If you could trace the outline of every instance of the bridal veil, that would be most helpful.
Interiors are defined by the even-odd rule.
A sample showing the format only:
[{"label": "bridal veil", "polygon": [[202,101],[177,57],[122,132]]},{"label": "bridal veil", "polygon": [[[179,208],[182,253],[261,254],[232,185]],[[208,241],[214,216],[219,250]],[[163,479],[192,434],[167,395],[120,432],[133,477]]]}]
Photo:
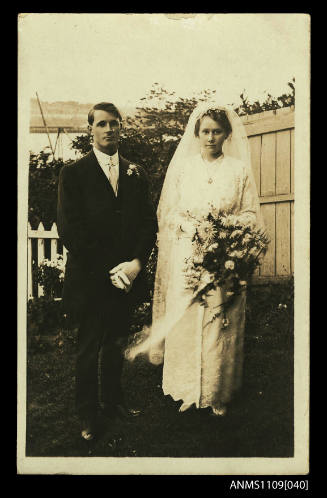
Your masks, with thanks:
[{"label": "bridal veil", "polygon": [[206,102],[198,105],[191,114],[183,136],[168,167],[161,194],[157,211],[159,231],[158,236],[158,256],[153,301],[152,325],[148,332],[147,338],[131,349],[127,355],[131,359],[141,353],[147,353],[151,362],[157,364],[163,362],[164,342],[167,333],[179,318],[178,316],[168,317],[166,313],[167,290],[169,286],[171,274],[171,267],[174,255],[172,249],[175,233],[174,227],[180,194],[183,187],[183,171],[191,161],[192,157],[200,153],[199,141],[194,132],[197,120],[204,116],[208,110],[224,110],[232,128],[232,132],[223,144],[223,152],[225,156],[230,156],[242,161],[246,167],[249,185],[252,191],[255,202],[257,226],[263,227],[259,201],[254,177],[251,166],[251,158],[249,142],[242,121],[235,111],[227,106],[222,106],[214,102]]}]

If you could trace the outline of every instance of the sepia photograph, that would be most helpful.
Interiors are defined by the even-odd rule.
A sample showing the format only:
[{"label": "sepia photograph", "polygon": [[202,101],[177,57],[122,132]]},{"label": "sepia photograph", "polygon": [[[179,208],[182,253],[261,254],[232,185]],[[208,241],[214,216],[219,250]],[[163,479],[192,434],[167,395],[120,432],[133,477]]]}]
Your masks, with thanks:
[{"label": "sepia photograph", "polygon": [[306,14],[102,13],[20,13],[18,19],[18,323],[17,470],[19,474],[126,475],[299,475],[299,482],[309,471],[309,366],[310,16]]}]

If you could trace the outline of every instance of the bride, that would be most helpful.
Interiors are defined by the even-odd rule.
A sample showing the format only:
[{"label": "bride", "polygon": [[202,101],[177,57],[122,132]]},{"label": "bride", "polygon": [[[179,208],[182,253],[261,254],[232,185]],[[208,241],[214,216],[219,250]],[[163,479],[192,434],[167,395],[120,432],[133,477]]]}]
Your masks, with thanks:
[{"label": "bride", "polygon": [[227,311],[227,316],[213,318],[216,308],[226,297],[226,289],[218,288],[206,297],[206,307],[192,300],[192,290],[186,289],[185,280],[185,261],[192,253],[192,239],[195,229],[186,213],[196,218],[208,214],[213,207],[218,211],[227,211],[241,216],[254,226],[262,225],[258,196],[251,168],[248,140],[241,120],[233,110],[214,104],[205,103],[198,106],[190,116],[185,132],[168,168],[158,207],[159,232],[158,237],[158,258],[155,282],[152,325],[148,339],[129,352],[130,358],[140,353],[148,352],[150,361],[157,364],[163,362],[163,374],[162,387],[165,395],[170,395],[175,401],[182,400],[181,413],[194,405],[198,408],[211,408],[212,415],[224,415],[234,392],[241,386],[246,293],[242,292]]}]

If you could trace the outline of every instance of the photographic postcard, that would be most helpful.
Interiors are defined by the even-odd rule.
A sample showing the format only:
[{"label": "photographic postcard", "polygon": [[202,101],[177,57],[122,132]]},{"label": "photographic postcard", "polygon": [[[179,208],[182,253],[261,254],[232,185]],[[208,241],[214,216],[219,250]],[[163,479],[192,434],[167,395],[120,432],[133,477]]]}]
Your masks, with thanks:
[{"label": "photographic postcard", "polygon": [[[310,16],[306,14],[153,14],[21,13],[18,17],[18,145],[18,403],[17,468],[19,474],[126,475],[237,475],[306,476],[309,472],[309,288],[310,82]],[[114,102],[125,116],[131,116],[141,104],[164,106],[165,99],[189,103],[207,90],[213,91],[222,104],[245,109],[242,118],[251,146],[253,172],[257,182],[263,216],[273,236],[269,252],[260,272],[262,288],[294,278],[294,372],[286,366],[292,363],[293,348],[281,358],[289,377],[283,378],[284,370],[274,371],[264,393],[255,391],[264,401],[241,399],[239,417],[235,415],[229,427],[228,418],[214,429],[226,450],[205,452],[207,434],[203,428],[202,441],[192,443],[192,424],[180,430],[162,409],[156,432],[142,424],[136,426],[136,436],[122,428],[118,438],[93,456],[83,455],[75,447],[65,448],[65,431],[71,445],[73,430],[78,435],[73,414],[67,423],[62,420],[65,405],[74,403],[71,398],[58,401],[59,393],[71,393],[70,386],[61,386],[65,379],[57,373],[57,385],[51,386],[51,366],[46,368],[47,351],[39,349],[35,357],[41,363],[28,373],[26,355],[28,348],[27,325],[27,300],[35,290],[29,281],[31,240],[28,223],[31,218],[30,152],[36,155],[43,149],[65,162],[77,158],[78,153],[68,145],[79,135],[87,136],[87,113],[92,105],[102,101]],[[259,346],[260,337],[252,335],[251,340],[260,360],[253,360],[253,386],[259,386],[261,372],[254,367],[270,361],[269,346],[279,349],[278,337]],[[262,423],[273,428],[270,442],[267,433],[254,430],[251,412],[259,420],[262,405]],[[269,320],[289,320],[285,304],[280,302]],[[46,439],[44,425],[57,417],[58,429],[52,427],[53,439]],[[160,378],[156,393],[150,404],[160,413]],[[248,435],[239,428],[245,420],[240,413],[248,413],[250,428]],[[270,420],[265,420],[273,396],[278,405]],[[289,385],[289,391],[272,392],[269,387],[274,381],[277,386]],[[150,385],[139,383],[137,396],[142,397]],[[295,103],[287,104],[292,95],[292,85],[296,88]],[[38,369],[43,383],[33,387]],[[219,431],[227,429],[228,438],[220,439]],[[281,406],[285,398],[290,409]],[[37,421],[44,419],[38,432]]]}]

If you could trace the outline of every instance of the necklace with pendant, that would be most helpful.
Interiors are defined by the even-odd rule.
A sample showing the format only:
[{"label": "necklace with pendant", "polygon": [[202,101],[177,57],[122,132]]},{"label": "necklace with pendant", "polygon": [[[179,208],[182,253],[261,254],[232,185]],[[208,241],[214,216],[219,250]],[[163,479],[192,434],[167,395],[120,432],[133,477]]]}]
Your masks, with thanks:
[{"label": "necklace with pendant", "polygon": [[[208,183],[211,184],[213,183],[213,175],[209,175],[208,168],[208,162],[203,159],[206,169],[207,176],[208,178]],[[220,154],[216,160],[211,163],[209,163],[210,164],[217,163],[217,161],[221,159],[223,156],[223,154]],[[214,165],[215,169],[214,173],[216,173],[216,170],[217,164]]]},{"label": "necklace with pendant", "polygon": [[208,183],[211,184],[213,183],[213,179],[212,176],[209,176],[208,167],[206,164],[206,168],[208,179]]}]

